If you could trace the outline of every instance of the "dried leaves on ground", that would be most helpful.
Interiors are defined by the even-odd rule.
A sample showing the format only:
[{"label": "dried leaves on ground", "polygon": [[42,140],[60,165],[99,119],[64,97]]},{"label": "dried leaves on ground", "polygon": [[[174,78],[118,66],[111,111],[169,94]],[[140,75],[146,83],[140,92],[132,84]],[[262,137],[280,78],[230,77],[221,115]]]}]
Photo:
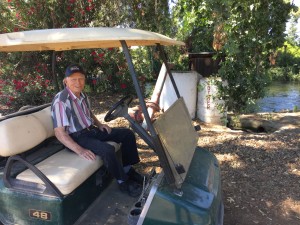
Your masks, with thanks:
[{"label": "dried leaves on ground", "polygon": [[282,114],[274,114],[273,120],[280,125],[280,129],[272,133],[255,133],[240,131],[234,131],[227,128],[207,125],[203,124],[200,134],[199,145],[208,149],[214,153],[221,164],[222,174],[222,183],[224,195],[225,211],[224,225],[248,225],[252,224],[275,225],[287,224],[292,225],[300,224],[300,150],[300,113],[284,113]]},{"label": "dried leaves on ground", "polygon": [[[300,113],[273,113],[268,115],[268,119],[277,124],[278,130],[272,133],[257,133],[238,130],[232,130],[225,127],[203,123],[198,120],[194,121],[194,125],[199,124],[202,128],[199,132],[199,138],[198,145],[207,149],[215,154],[221,164],[222,176],[222,186],[224,197],[225,212],[224,221],[224,225],[281,225],[285,224],[294,225],[300,224],[300,144]],[[159,167],[159,160],[155,153],[149,148],[139,137],[137,141],[141,158],[140,171],[149,172],[153,166]],[[97,106],[98,104],[98,118],[103,118],[105,110],[108,110],[110,104],[106,104],[104,108],[100,101],[95,100]],[[111,126],[129,126],[128,122],[123,119],[118,119],[112,122]],[[113,104],[122,96],[112,96],[105,99]]]}]

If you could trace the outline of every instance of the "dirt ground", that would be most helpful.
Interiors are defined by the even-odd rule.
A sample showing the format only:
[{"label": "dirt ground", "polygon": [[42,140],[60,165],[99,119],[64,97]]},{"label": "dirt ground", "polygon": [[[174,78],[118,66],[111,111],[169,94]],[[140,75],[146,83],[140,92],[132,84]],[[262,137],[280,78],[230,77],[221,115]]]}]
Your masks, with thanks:
[{"label": "dirt ground", "polygon": [[[208,124],[198,121],[193,121],[194,125],[199,124],[202,128],[199,132],[199,140],[198,145],[205,148],[214,153],[220,162],[222,174],[222,186],[224,197],[225,212],[224,219],[224,225],[300,225],[300,219],[300,112],[296,113],[276,113],[268,114],[268,119],[276,123],[278,130],[272,133],[256,133],[238,130],[232,130],[228,128],[220,126]],[[144,141],[139,138],[137,140],[139,151],[141,158],[141,164],[137,169],[142,172],[149,172],[153,166],[159,167],[158,157],[152,151],[148,149]],[[103,120],[104,115],[110,107],[123,96],[107,96],[100,98],[92,98],[92,103],[94,106],[94,112],[99,119]],[[128,126],[128,122],[123,119],[117,119],[109,123],[112,126]],[[2,108],[0,112],[3,115],[7,114],[8,109]]]},{"label": "dirt ground", "polygon": [[202,124],[202,129],[199,133],[199,145],[208,149],[216,155],[221,165],[225,210],[224,225],[253,225],[257,224],[266,225],[300,225],[300,166],[300,113],[278,113],[271,116],[271,120],[276,122],[279,128],[276,132],[267,134],[265,133],[255,133],[240,131],[233,131],[228,128]]}]

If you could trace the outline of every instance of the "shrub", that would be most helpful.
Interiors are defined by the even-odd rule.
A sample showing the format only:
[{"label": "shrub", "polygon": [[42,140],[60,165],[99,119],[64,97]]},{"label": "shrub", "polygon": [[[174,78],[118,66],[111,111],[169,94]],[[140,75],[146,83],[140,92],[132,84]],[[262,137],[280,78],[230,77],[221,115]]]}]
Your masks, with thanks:
[{"label": "shrub", "polygon": [[27,78],[32,77],[29,82],[22,79],[17,79],[9,80],[5,81],[1,80],[2,85],[1,90],[1,97],[0,102],[10,107],[16,111],[23,106],[28,105],[38,105],[47,103],[51,102],[54,93],[53,91],[53,87],[51,84],[50,80],[45,79],[40,75],[27,74]]},{"label": "shrub", "polygon": [[295,71],[294,67],[271,67],[273,68],[268,69],[268,76],[271,81],[295,81],[299,82],[300,80],[300,73],[295,73]]},{"label": "shrub", "polygon": [[[29,53],[23,54],[16,53],[14,54],[2,54],[3,58],[2,65],[0,72],[0,103],[5,105],[9,107],[15,111],[21,107],[27,105],[38,105],[51,102],[53,97],[54,91],[52,83],[50,79],[51,75],[48,69],[48,65],[45,63],[40,63],[36,60],[41,57],[37,54],[33,54]],[[13,65],[9,62],[12,60],[16,60],[20,56],[21,56],[17,65]],[[31,66],[25,66],[30,63],[31,61]]]}]

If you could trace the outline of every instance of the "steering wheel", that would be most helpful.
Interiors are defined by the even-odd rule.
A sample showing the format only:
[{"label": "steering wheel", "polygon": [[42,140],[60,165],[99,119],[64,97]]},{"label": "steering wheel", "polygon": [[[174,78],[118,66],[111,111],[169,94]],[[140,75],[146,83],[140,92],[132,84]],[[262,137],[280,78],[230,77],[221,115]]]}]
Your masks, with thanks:
[{"label": "steering wheel", "polygon": [[132,102],[133,98],[133,97],[128,95],[124,97],[112,106],[112,107],[107,113],[104,118],[104,121],[107,122],[111,121],[119,117],[121,117],[127,114],[128,112],[128,108],[130,103]]}]

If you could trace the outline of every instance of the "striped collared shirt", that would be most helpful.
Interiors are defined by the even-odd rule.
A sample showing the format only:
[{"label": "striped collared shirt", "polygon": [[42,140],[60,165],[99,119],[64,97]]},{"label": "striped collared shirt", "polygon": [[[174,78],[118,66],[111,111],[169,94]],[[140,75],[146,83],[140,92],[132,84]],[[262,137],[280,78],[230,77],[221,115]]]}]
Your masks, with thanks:
[{"label": "striped collared shirt", "polygon": [[87,96],[83,93],[80,94],[80,98],[77,98],[67,87],[57,94],[52,101],[51,112],[54,128],[59,127],[65,127],[67,132],[70,134],[81,130],[90,126],[93,122],[91,115],[90,108],[90,104]]}]

